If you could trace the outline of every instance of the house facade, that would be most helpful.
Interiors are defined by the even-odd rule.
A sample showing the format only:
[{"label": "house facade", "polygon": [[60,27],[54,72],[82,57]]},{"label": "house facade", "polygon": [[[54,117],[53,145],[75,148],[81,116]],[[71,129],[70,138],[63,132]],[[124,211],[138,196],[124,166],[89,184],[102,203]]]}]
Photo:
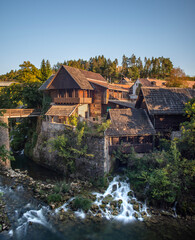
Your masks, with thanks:
[{"label": "house facade", "polygon": [[127,108],[129,109],[110,109],[107,118],[111,120],[111,124],[109,128],[104,132],[108,142],[109,154],[112,154],[113,151],[121,147],[122,152],[126,153],[130,153],[132,147],[136,151],[134,152],[140,153],[144,153],[151,152],[154,146],[154,142],[155,130],[145,110],[141,109]]},{"label": "house facade", "polygon": [[185,105],[191,98],[195,97],[195,89],[174,88],[142,87],[139,94],[135,107],[137,108],[141,108],[146,110],[154,127],[156,131],[164,135],[169,134],[173,131],[180,131],[180,124],[186,121],[185,112]]},{"label": "house facade", "polygon": [[[109,84],[100,74],[71,67],[67,66],[61,66],[61,67],[56,74],[51,76],[40,88],[39,90],[44,92],[44,94],[50,96],[52,101],[51,107],[46,114],[51,119],[59,122],[63,121],[72,115],[77,113],[80,116],[84,118],[100,118],[106,114],[108,110],[108,103],[109,99],[125,100],[129,100],[129,86],[113,84]],[[71,110],[74,105],[74,111]],[[58,116],[63,113],[64,115]]]}]

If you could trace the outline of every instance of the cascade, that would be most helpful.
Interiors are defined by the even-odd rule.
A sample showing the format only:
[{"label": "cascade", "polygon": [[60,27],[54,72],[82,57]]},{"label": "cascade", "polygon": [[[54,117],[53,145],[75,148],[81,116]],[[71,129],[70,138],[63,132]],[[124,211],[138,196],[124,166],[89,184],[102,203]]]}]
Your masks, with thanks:
[{"label": "cascade", "polygon": [[[93,202],[93,206],[95,206],[95,211],[89,210],[87,214],[92,214],[90,215],[97,216],[101,212],[101,216],[109,220],[117,220],[125,222],[129,222],[136,219],[142,221],[144,216],[150,217],[147,211],[146,203],[143,203],[137,200],[133,192],[130,188],[130,184],[125,180],[121,181],[119,176],[116,176],[110,183],[104,194],[95,192],[92,194],[95,195],[97,199]],[[69,204],[75,199],[72,198],[59,208],[55,210],[55,213],[59,213],[63,209],[65,212],[69,210]],[[85,218],[86,214],[81,210],[75,212],[75,215],[82,218]]]}]

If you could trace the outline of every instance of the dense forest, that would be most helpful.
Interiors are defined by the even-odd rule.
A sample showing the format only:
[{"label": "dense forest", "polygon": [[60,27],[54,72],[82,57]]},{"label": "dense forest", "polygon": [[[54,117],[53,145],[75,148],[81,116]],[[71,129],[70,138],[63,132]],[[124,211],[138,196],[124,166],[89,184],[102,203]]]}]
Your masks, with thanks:
[{"label": "dense forest", "polygon": [[[119,82],[122,77],[127,77],[135,80],[138,78],[151,78],[164,79],[168,80],[171,78],[171,74],[174,69],[172,62],[169,58],[160,57],[156,58],[152,57],[151,59],[145,57],[144,63],[139,56],[138,58],[133,54],[129,57],[123,55],[122,60],[122,66],[118,66],[118,59],[113,60],[105,58],[102,54],[102,56],[91,57],[88,61],[83,59],[73,60],[64,61],[63,63],[59,63],[59,62],[52,67],[49,61],[42,60],[40,67],[40,69],[36,68],[33,64],[28,61],[24,61],[20,66],[19,64],[20,70],[12,70],[8,73],[0,76],[0,81],[5,81],[28,82],[42,82],[46,80],[51,74],[57,72],[61,65],[66,65],[94,72],[99,73],[104,77],[110,82]],[[179,77],[188,80],[195,80],[195,77],[186,76],[184,72],[180,68],[180,73]]]}]

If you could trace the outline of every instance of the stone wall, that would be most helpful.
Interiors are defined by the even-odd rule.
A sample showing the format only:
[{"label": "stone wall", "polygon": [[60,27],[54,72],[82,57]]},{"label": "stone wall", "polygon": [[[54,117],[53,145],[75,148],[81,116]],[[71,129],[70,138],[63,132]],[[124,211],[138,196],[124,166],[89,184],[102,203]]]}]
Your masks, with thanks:
[{"label": "stone wall", "polygon": [[[100,177],[109,172],[111,167],[110,159],[108,155],[107,146],[107,142],[104,137],[99,137],[88,135],[85,139],[86,143],[88,147],[88,153],[95,155],[93,158],[78,158],[75,163],[76,167],[76,170],[73,177],[77,177],[81,179],[91,179]],[[40,133],[35,147],[33,150],[33,160],[39,164],[49,168],[65,175],[66,175],[67,171],[66,167],[62,158],[58,156],[57,152],[52,152],[47,143],[48,140],[56,137],[63,134],[66,127],[66,125],[47,122],[42,122],[41,132]]]},{"label": "stone wall", "polygon": [[[0,127],[0,146],[5,145],[6,149],[9,150],[10,150],[9,134],[9,129],[4,127]],[[5,162],[0,161],[0,165],[7,166],[5,167],[10,167],[10,161],[8,160]],[[0,122],[6,123],[8,126],[8,118],[4,117],[1,117],[0,120]]]}]

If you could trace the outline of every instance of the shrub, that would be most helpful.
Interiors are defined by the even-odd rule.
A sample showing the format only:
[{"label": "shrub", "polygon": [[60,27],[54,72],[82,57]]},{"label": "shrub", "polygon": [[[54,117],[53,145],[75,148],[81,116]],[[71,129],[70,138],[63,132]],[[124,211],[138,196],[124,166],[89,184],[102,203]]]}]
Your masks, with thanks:
[{"label": "shrub", "polygon": [[85,211],[88,211],[90,208],[92,204],[92,201],[90,199],[84,198],[80,196],[78,197],[76,197],[73,202],[73,206],[72,204],[73,209],[77,209],[75,210],[81,209]]},{"label": "shrub", "polygon": [[61,200],[62,199],[60,194],[55,194],[57,193],[53,194],[52,194],[47,197],[47,199],[48,203],[55,202],[60,202]]},{"label": "shrub", "polygon": [[65,193],[69,191],[70,187],[65,181],[60,181],[62,182],[59,182],[55,185],[53,189],[55,193]]}]

